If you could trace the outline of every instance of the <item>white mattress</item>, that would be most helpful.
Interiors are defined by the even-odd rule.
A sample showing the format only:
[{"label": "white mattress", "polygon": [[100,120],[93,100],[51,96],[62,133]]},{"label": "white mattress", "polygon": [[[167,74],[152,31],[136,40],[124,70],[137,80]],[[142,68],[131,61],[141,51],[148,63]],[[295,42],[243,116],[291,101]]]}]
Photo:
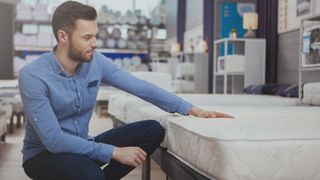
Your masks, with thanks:
[{"label": "white mattress", "polygon": [[0,88],[0,98],[6,100],[6,102],[8,102],[12,104],[13,111],[18,112],[22,112],[23,108],[23,105],[21,97],[19,93],[19,89],[17,88]]},{"label": "white mattress", "polygon": [[136,71],[138,72],[132,72],[131,74],[135,76],[140,79],[144,80],[160,87],[170,92],[172,92],[172,79],[170,74],[169,73],[155,72],[140,72]]},{"label": "white mattress", "polygon": [[1,137],[4,133],[5,135],[6,129],[6,121],[7,123],[6,115],[6,111],[2,109],[4,108],[0,107],[0,135]]},{"label": "white mattress", "polygon": [[[224,95],[202,94],[178,94],[179,96],[195,105],[205,105],[228,106],[266,106],[270,105],[277,106],[295,106],[299,103],[298,99],[294,98],[286,98],[277,96],[259,95]],[[123,95],[117,95],[115,96],[111,96],[108,109],[109,113],[116,117],[118,119],[126,123],[137,121],[141,119],[139,112],[140,107],[153,106],[151,104],[139,98],[133,96]]]},{"label": "white mattress", "polygon": [[0,80],[0,88],[14,88],[18,87],[18,81],[17,79],[13,79],[11,80]]},{"label": "white mattress", "polygon": [[313,105],[320,106],[320,82],[315,82],[313,83],[306,83],[303,87],[303,96],[302,103],[308,105]]},{"label": "white mattress", "polygon": [[[224,179],[320,179],[320,107],[310,107],[296,106],[299,100],[295,99],[269,96],[243,95],[182,95],[194,104],[212,104],[217,106],[205,106],[201,108],[224,112],[235,116],[236,120],[223,120],[201,119],[190,116],[188,117],[167,113],[156,107],[147,104],[141,100],[134,99],[134,97],[117,97],[122,99],[118,111],[126,112],[128,115],[123,115],[119,119],[125,122],[131,122],[135,120],[148,119],[158,120],[167,130],[166,136],[161,146],[167,147],[169,152],[203,174],[211,178]],[[133,117],[137,119],[129,119]]]},{"label": "white mattress", "polygon": [[[125,113],[135,113],[134,109],[146,106],[152,106],[151,104],[138,98],[137,97],[125,94],[114,94],[109,97],[108,110],[109,114],[113,115],[116,118],[121,121],[125,122],[125,121],[127,114]],[[130,101],[137,103],[137,106],[132,109],[127,109],[127,108],[126,104],[130,102],[132,102]]]},{"label": "white mattress", "polygon": [[165,112],[163,115],[167,121],[168,145],[168,151],[184,161],[191,166],[211,178],[226,179],[320,179],[320,107],[220,107],[202,107],[231,114],[237,117],[233,120],[202,119],[189,116],[168,116]]},{"label": "white mattress", "polygon": [[11,103],[9,103],[4,100],[1,100],[0,98],[0,136],[2,136],[7,130],[7,122],[10,118],[12,113],[12,107]]},{"label": "white mattress", "polygon": [[191,102],[196,105],[209,105],[230,106],[270,106],[268,105],[277,106],[296,106],[300,103],[299,102],[298,98],[288,98],[279,96],[265,95],[261,95],[239,94],[226,94],[228,95],[220,94],[179,94],[179,96],[186,100]]},{"label": "white mattress", "polygon": [[100,86],[100,87],[97,94],[96,101],[108,101],[111,95],[116,94],[125,94],[125,92],[111,87],[109,86]]},{"label": "white mattress", "polygon": [[[149,82],[158,86],[170,92],[172,91],[172,80],[171,75],[167,73],[155,72],[143,72],[135,71],[137,72],[132,72],[131,74],[140,79]],[[116,94],[120,94],[129,95],[129,94],[123,91],[118,89],[111,86],[101,86],[99,89],[96,100],[99,101],[107,101],[109,100],[111,95]]]}]

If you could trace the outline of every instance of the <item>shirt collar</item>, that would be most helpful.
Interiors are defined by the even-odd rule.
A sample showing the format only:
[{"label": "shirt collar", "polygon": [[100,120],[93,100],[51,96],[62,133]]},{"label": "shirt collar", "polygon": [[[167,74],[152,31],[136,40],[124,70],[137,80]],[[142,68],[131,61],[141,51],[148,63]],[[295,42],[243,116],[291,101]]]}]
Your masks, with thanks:
[{"label": "shirt collar", "polygon": [[[54,70],[54,71],[60,75],[67,77],[71,77],[72,75],[68,75],[68,73],[64,70],[63,66],[59,63],[58,59],[56,58],[55,51],[57,47],[58,46],[54,46],[52,50],[50,52],[50,63]],[[74,75],[73,76],[75,76],[81,73],[82,71],[82,69],[83,63],[80,63]]]}]

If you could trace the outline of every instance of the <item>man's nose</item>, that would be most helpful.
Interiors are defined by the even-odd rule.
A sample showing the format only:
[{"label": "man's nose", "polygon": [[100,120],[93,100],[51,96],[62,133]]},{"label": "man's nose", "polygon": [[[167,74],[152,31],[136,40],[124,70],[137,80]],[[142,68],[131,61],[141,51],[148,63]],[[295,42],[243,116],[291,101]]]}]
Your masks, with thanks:
[{"label": "man's nose", "polygon": [[97,40],[95,36],[93,39],[94,40],[92,40],[90,45],[92,48],[93,49],[97,48],[98,44],[97,46]]}]

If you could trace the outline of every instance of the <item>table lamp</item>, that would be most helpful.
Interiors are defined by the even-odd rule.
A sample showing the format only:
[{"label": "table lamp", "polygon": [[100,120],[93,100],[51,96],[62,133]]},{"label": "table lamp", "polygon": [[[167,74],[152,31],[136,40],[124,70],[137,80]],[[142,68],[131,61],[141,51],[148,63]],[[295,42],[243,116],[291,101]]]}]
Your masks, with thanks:
[{"label": "table lamp", "polygon": [[258,14],[254,12],[247,12],[249,13],[244,13],[243,16],[243,28],[248,30],[244,36],[246,38],[255,38],[256,36],[255,32],[252,30],[256,30],[258,27]]},{"label": "table lamp", "polygon": [[170,50],[171,54],[179,53],[181,49],[180,48],[180,44],[178,43],[174,43],[172,44],[171,45]]},{"label": "table lamp", "polygon": [[201,40],[198,45],[198,48],[199,52],[207,52],[208,48],[208,45],[206,41],[205,40]]}]

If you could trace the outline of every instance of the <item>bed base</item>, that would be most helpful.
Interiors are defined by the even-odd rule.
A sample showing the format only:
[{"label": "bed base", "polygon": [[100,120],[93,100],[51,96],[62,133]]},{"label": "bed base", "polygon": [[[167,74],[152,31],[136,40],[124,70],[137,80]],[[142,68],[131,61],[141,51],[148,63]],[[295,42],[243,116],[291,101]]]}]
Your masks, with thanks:
[{"label": "bed base", "polygon": [[[181,180],[179,179],[188,180],[209,180],[209,178],[208,178],[184,163],[175,157],[167,151],[167,149],[160,146],[155,151],[151,156],[147,158],[143,165],[142,170],[142,180],[150,180],[151,175],[150,172],[151,170],[150,165],[150,161],[151,159],[155,161],[161,168],[163,172],[165,172],[167,180]],[[111,114],[111,119],[115,128],[125,124],[125,123],[119,120],[113,116]]]}]

